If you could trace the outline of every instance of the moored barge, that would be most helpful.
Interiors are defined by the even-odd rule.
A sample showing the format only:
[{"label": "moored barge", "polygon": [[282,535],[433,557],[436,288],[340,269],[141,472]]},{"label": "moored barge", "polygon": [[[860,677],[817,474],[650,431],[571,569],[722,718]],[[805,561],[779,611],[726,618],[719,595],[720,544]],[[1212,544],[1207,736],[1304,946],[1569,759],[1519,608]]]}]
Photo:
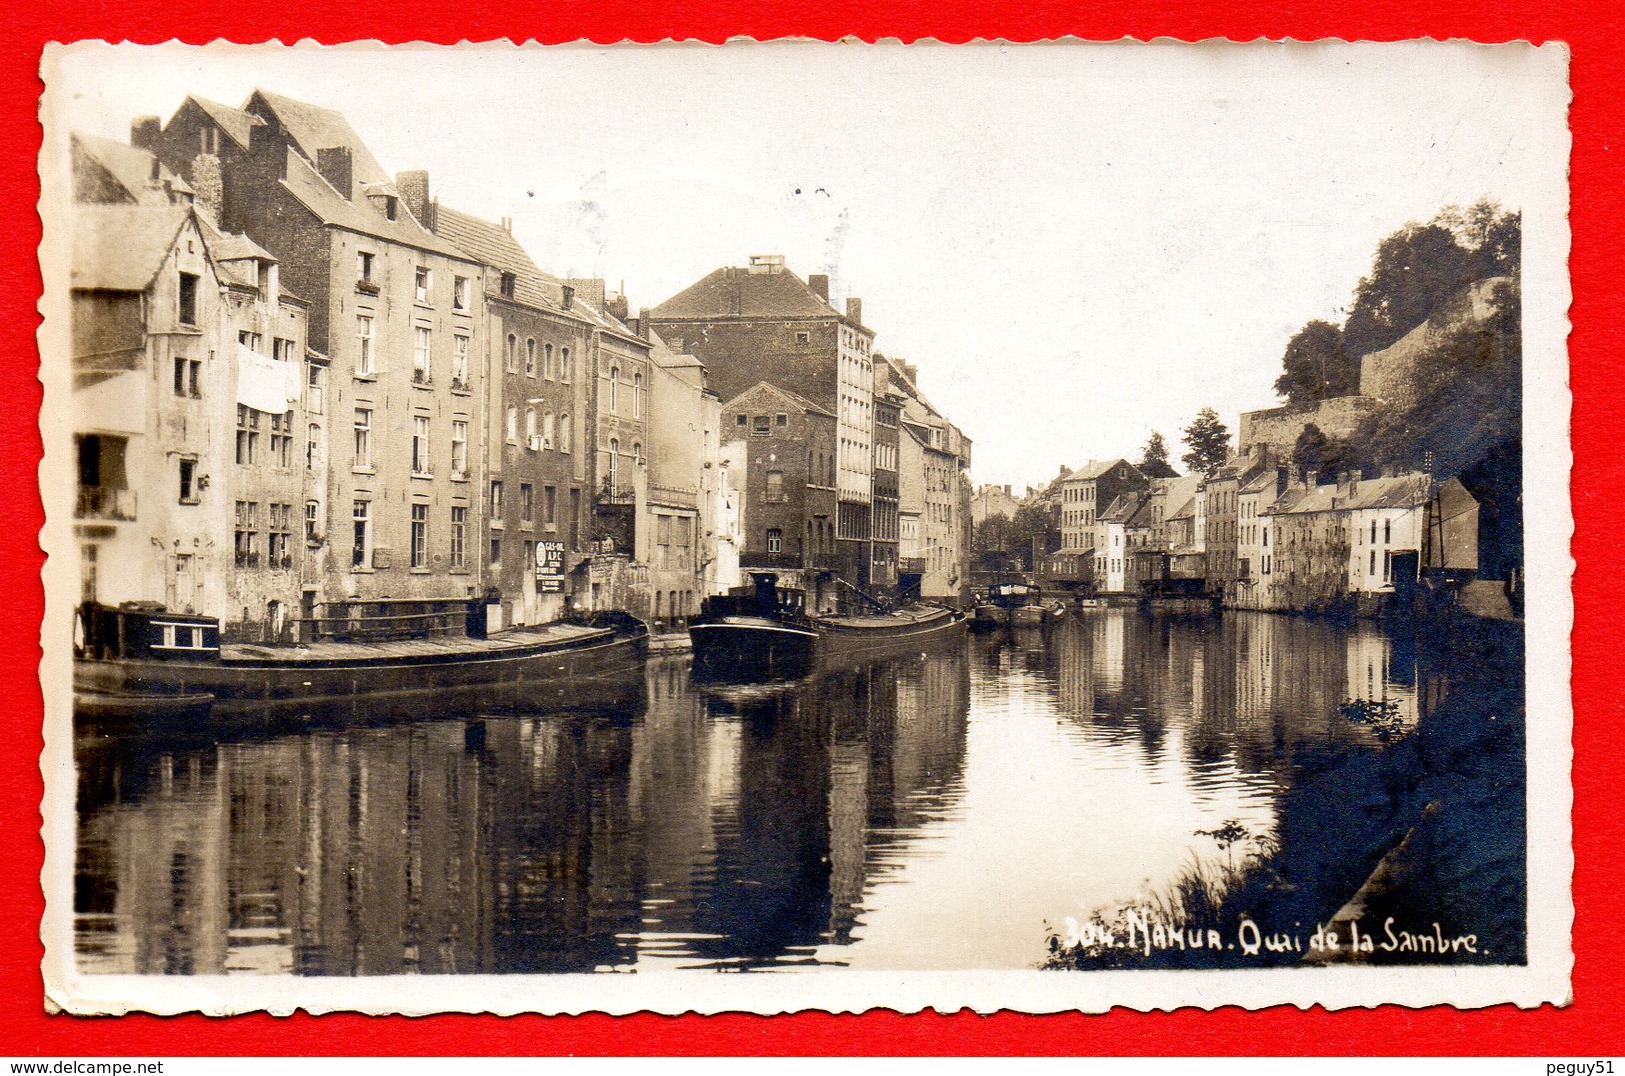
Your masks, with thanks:
[{"label": "moored barge", "polygon": [[644,659],[648,631],[644,622],[621,612],[596,613],[574,620],[480,636],[450,635],[349,642],[323,640],[293,647],[221,642],[217,619],[139,607],[112,608],[91,604],[80,608],[80,645],[74,663],[74,692],[91,710],[101,698],[143,698],[159,709],[171,698],[180,709],[209,694],[216,700],[333,700],[357,696],[513,684],[541,679],[582,677],[639,663]]},{"label": "moored barge", "polygon": [[707,599],[700,615],[690,622],[695,675],[703,679],[739,681],[795,679],[842,664],[863,662],[936,644],[956,637],[965,629],[965,616],[952,608],[921,604],[891,610],[849,615],[812,615],[807,612],[804,591],[779,587],[773,573],[753,573],[751,586]]}]

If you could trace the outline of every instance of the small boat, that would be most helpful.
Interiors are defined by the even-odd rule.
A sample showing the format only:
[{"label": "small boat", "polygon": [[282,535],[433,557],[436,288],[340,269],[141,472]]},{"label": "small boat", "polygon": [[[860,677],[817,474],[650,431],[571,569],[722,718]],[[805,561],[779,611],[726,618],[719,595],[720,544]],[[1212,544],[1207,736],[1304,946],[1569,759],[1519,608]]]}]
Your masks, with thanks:
[{"label": "small boat", "polygon": [[1045,602],[1034,598],[1027,603],[1011,610],[1011,625],[1017,627],[1042,627],[1059,619],[1065,614],[1065,606],[1058,601]]},{"label": "small boat", "polygon": [[573,620],[492,634],[489,638],[465,635],[386,639],[363,642],[318,641],[298,646],[269,646],[221,642],[218,619],[171,612],[145,604],[111,608],[90,603],[80,609],[82,643],[74,664],[75,695],[99,706],[102,700],[212,696],[213,700],[298,700],[305,702],[368,695],[498,685],[548,678],[579,677],[643,661],[648,630],[642,621],[620,612],[595,613]]},{"label": "small boat", "polygon": [[695,675],[702,679],[738,681],[796,679],[820,670],[915,650],[956,637],[966,624],[962,613],[945,607],[921,604],[880,612],[833,616],[808,614],[803,590],[779,587],[774,573],[752,573],[752,585],[706,599],[699,616],[690,621]]},{"label": "small boat", "polygon": [[1018,617],[1018,611],[1025,607],[1038,592],[1037,588],[1021,583],[1005,583],[990,587],[978,600],[974,607],[973,626],[979,630],[1015,626],[1022,622]]}]

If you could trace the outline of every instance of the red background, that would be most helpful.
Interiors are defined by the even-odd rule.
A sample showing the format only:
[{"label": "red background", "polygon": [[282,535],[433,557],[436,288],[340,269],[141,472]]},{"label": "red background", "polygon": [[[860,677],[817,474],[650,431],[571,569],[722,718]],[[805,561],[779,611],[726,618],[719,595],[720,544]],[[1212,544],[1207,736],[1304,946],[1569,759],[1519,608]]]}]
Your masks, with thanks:
[{"label": "red background", "polygon": [[[0,337],[9,360],[0,365],[0,518],[9,519],[0,570],[9,628],[0,638],[11,720],[0,773],[0,1055],[832,1053],[1155,1054],[1445,1054],[1608,1055],[1625,1043],[1618,969],[1621,819],[1614,790],[1624,667],[1612,616],[1625,594],[1610,555],[1620,549],[1620,527],[1605,512],[1625,477],[1615,437],[1621,426],[1621,234],[1625,232],[1625,188],[1614,162],[1621,133],[1625,7],[1614,0],[1538,3],[1343,1],[1334,5],[1272,2],[1237,12],[1221,1],[1090,0],[1071,6],[1025,0],[898,2],[888,11],[867,0],[758,0],[682,6],[644,0],[555,1],[541,16],[510,8],[496,16],[433,0],[323,7],[309,0],[263,4],[82,2],[55,11],[13,0],[0,50],[0,181],[13,195],[1,200]],[[42,913],[37,625],[44,609],[40,586],[36,349],[37,243],[38,61],[45,41],[87,38],[256,42],[274,38],[451,42],[509,37],[544,41],[801,36],[1032,40],[1068,34],[1099,40],[1128,36],[1395,39],[1421,37],[1568,42],[1572,50],[1572,375],[1576,456],[1573,483],[1576,628],[1574,639],[1575,1003],[1563,1009],[1297,1011],[1293,1008],[1049,1016],[957,1014],[753,1017],[481,1017],[377,1018],[354,1015],[87,1019],[43,1014],[38,925]]]}]

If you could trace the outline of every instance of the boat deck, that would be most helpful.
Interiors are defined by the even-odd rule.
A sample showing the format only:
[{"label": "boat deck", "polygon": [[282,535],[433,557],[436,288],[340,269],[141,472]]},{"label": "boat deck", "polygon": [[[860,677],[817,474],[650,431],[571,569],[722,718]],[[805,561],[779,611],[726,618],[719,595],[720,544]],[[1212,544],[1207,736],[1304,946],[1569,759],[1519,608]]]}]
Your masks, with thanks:
[{"label": "boat deck", "polygon": [[363,659],[399,659],[470,654],[487,655],[597,637],[608,637],[615,634],[609,629],[561,623],[505,631],[484,639],[455,636],[436,638],[366,642],[316,642],[296,647],[274,647],[242,643],[221,644],[222,661],[330,662]]},{"label": "boat deck", "polygon": [[938,619],[948,620],[948,611],[941,608],[924,608],[895,610],[886,614],[854,616],[830,616],[817,618],[820,623],[835,626],[857,628],[893,628],[908,627]]}]

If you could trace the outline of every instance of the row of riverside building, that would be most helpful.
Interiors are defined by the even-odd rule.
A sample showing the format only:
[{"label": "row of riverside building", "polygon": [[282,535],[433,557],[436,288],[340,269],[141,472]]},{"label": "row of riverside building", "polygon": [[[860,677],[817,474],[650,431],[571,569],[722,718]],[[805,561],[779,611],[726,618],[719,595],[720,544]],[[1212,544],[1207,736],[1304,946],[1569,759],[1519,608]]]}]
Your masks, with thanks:
[{"label": "row of riverside building", "polygon": [[[1496,494],[1509,485],[1505,461],[1498,455],[1467,473],[1442,479],[1426,470],[1322,473],[1302,467],[1290,457],[1300,434],[1311,425],[1345,439],[1356,434],[1360,418],[1382,408],[1410,402],[1417,356],[1442,325],[1464,318],[1487,321],[1498,302],[1516,301],[1500,277],[1471,284],[1450,304],[1385,351],[1363,357],[1360,395],[1242,414],[1239,450],[1211,473],[1180,476],[1165,464],[1112,459],[1068,469],[1024,499],[1048,507],[1055,529],[1045,548],[1034,550],[1034,575],[1046,584],[1086,596],[1204,595],[1237,609],[1377,614],[1397,601],[1414,608],[1419,597],[1457,600],[1481,615],[1513,618],[1521,595],[1522,518],[1499,505]],[[984,486],[975,495],[972,514],[978,519],[1020,506],[1007,487]]]},{"label": "row of riverside building", "polygon": [[481,630],[552,621],[575,612],[620,609],[673,628],[755,567],[789,574],[827,610],[849,606],[861,590],[885,604],[915,596],[956,600],[967,581],[969,441],[918,392],[913,366],[876,353],[858,299],[831,306],[827,277],[797,278],[773,255],[716,271],[658,307],[636,313],[600,279],[561,279],[540,270],[510,228],[438,203],[426,172],[386,173],[339,112],[258,90],[238,109],[189,96],[169,120],[138,118],[128,142],[71,135],[70,345],[76,486],[73,516],[83,601],[148,603],[220,617],[225,638],[274,642],[319,638],[357,617],[394,618],[413,631],[463,630],[475,610]]}]

